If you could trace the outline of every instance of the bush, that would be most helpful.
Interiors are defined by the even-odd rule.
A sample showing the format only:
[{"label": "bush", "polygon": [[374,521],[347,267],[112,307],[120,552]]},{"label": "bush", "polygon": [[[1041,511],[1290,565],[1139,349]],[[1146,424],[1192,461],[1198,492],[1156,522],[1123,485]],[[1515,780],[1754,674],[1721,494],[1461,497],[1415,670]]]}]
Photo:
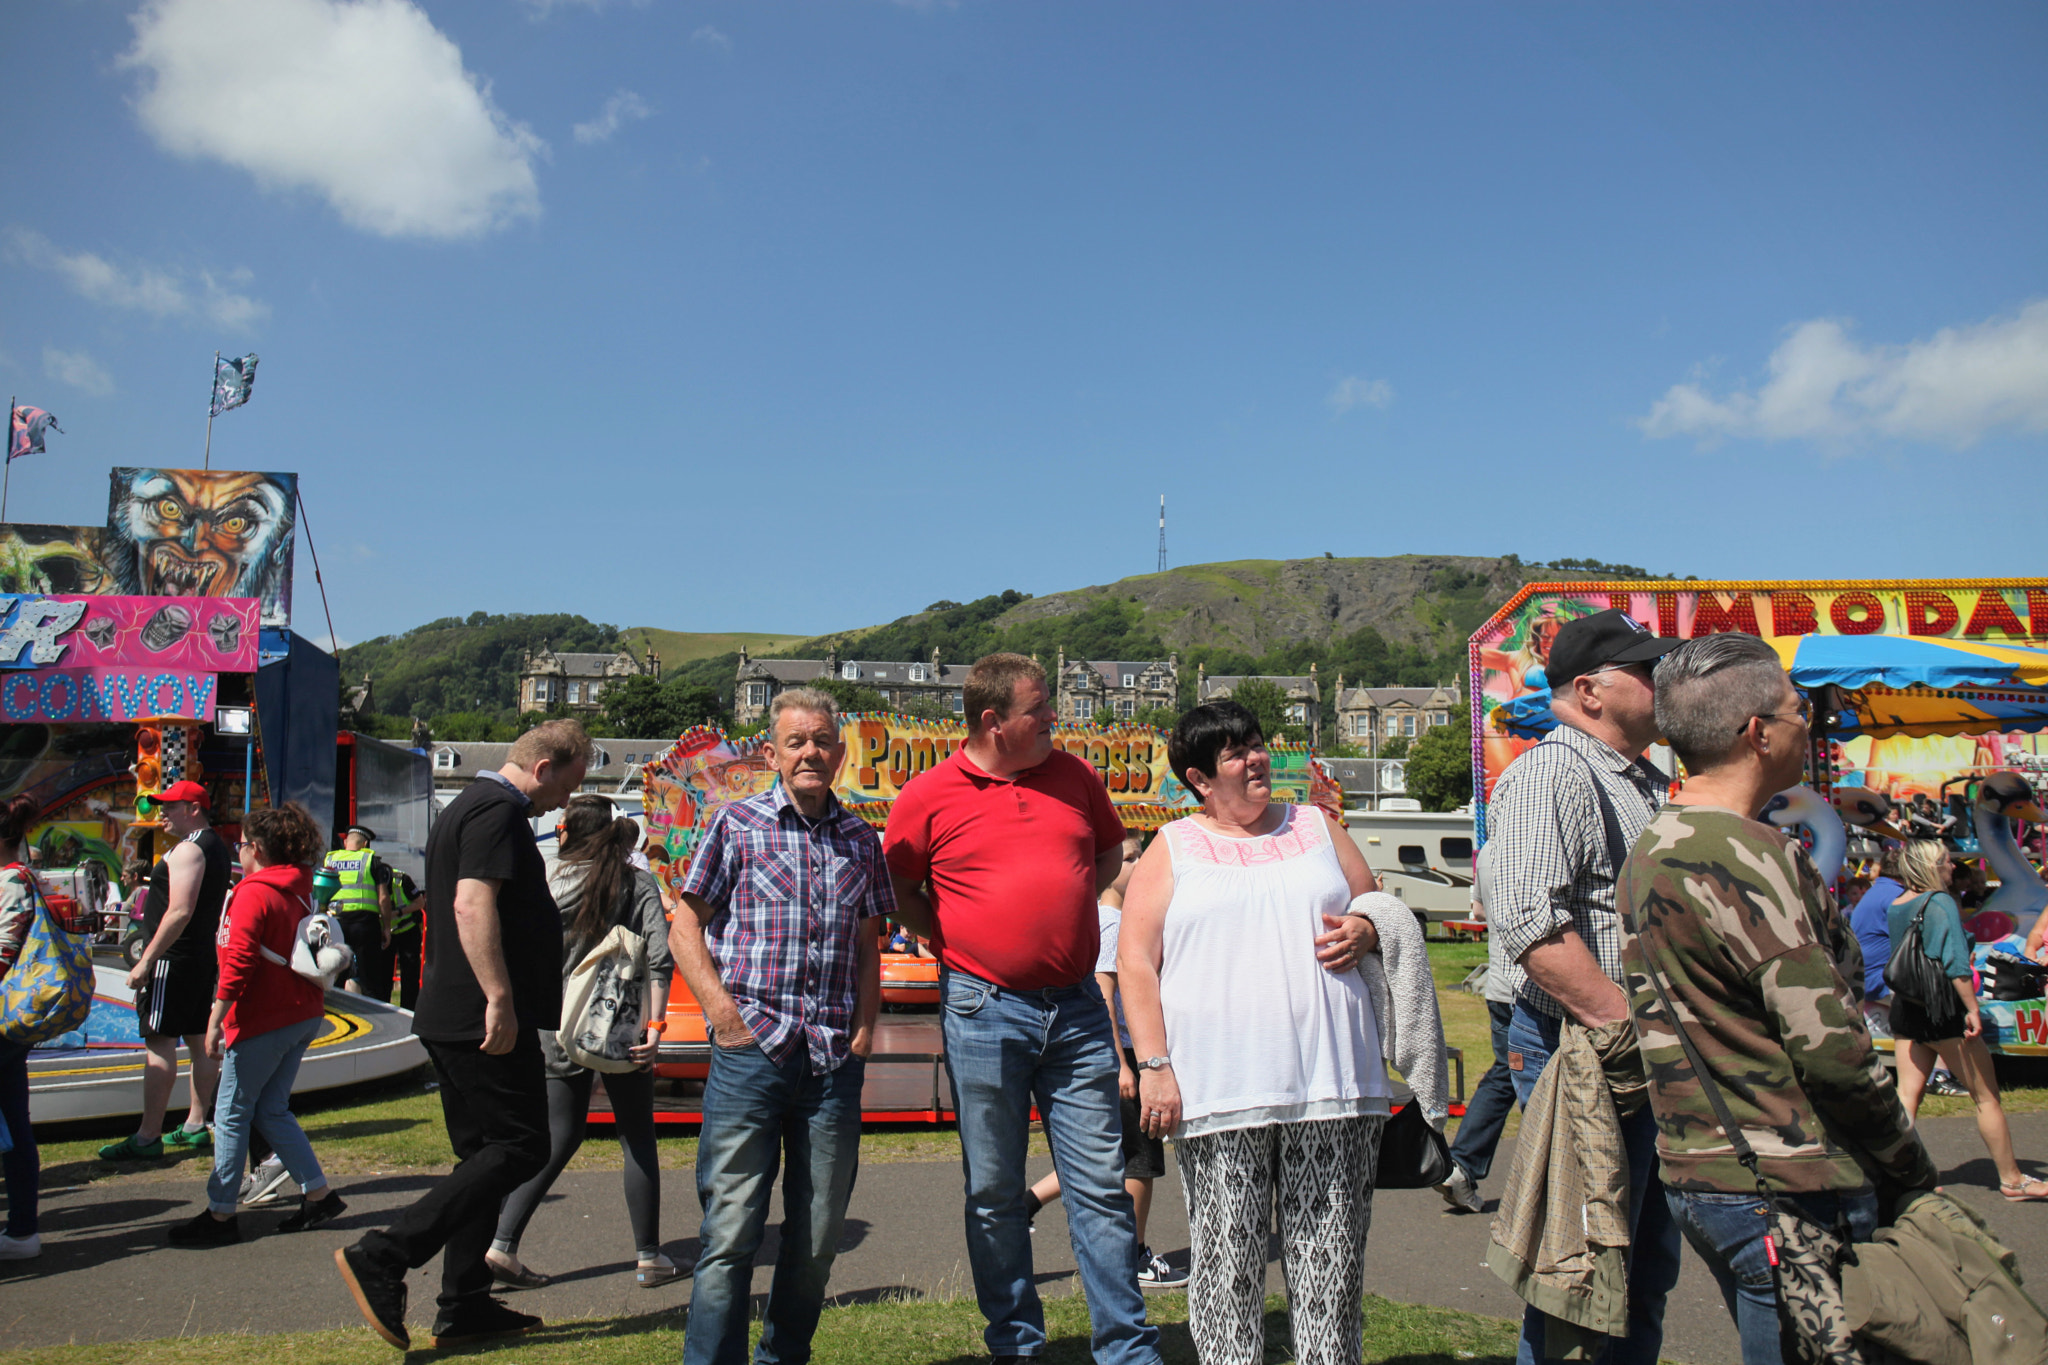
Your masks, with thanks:
[{"label": "bush", "polygon": [[1452,811],[1469,802],[1472,797],[1470,735],[1469,726],[1453,723],[1429,728],[1408,750],[1405,774],[1406,790],[1430,811]]}]

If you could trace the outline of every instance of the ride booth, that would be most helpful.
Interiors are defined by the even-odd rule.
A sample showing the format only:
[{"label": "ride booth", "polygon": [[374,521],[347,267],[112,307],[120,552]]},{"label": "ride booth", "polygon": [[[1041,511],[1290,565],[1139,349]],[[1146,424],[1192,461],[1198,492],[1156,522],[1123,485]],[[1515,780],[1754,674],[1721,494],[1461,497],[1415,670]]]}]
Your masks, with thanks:
[{"label": "ride booth", "polygon": [[[871,1122],[945,1122],[955,1113],[938,1020],[939,961],[928,944],[885,919],[878,926],[883,1007],[875,1050],[869,1059],[863,1097],[864,1119]],[[723,806],[766,791],[776,779],[761,736],[733,740],[716,728],[693,728],[641,770],[649,863],[671,898],[680,889],[698,841]],[[834,787],[841,804],[881,832],[894,798],[911,782],[964,744],[965,725],[888,713],[855,713],[840,718],[846,757]],[[1170,770],[1164,732],[1132,724],[1098,725],[1057,724],[1054,743],[1095,769],[1127,829],[1149,833],[1200,804]],[[694,1124],[701,1120],[700,1097],[712,1050],[700,1008],[679,973],[673,980],[658,1071],[657,1119]],[[1272,745],[1275,799],[1341,808],[1341,790],[1301,745]],[[601,1092],[593,1092],[592,1119],[609,1122],[609,1107]]]},{"label": "ride booth", "polygon": [[1774,797],[1759,817],[1798,832],[1847,913],[1852,880],[1876,860],[1881,838],[1909,834],[1946,838],[1958,858],[1979,862],[1988,894],[1963,915],[1975,940],[1985,1042],[1997,1054],[2048,1056],[2048,975],[2013,967],[2048,897],[2039,867],[2044,819],[2036,793],[2048,770],[2048,580],[1951,580],[1549,583],[1527,585],[1470,638],[1475,823],[1482,845],[1486,836],[1485,803],[1505,767],[1555,725],[1544,671],[1550,643],[1564,623],[1609,608],[1623,609],[1655,634],[1689,638],[1736,629],[1768,640],[1813,710],[1806,785]]},{"label": "ride booth", "polygon": [[[59,919],[95,938],[96,999],[84,1027],[39,1046],[30,1054],[31,1111],[37,1122],[113,1117],[140,1111],[141,1049],[122,946],[138,952],[143,925],[128,912],[171,839],[155,797],[177,780],[195,780],[207,789],[212,825],[229,842],[239,837],[244,812],[275,801],[298,800],[326,825],[335,818],[338,675],[335,660],[289,630],[289,572],[296,480],[293,475],[115,469],[108,527],[0,526],[0,797],[31,796],[41,812],[25,851]],[[404,1013],[336,992],[329,996],[328,1027],[308,1054],[298,1089],[313,1089],[405,1070],[425,1059]],[[186,1104],[182,1074],[172,1105]]]}]

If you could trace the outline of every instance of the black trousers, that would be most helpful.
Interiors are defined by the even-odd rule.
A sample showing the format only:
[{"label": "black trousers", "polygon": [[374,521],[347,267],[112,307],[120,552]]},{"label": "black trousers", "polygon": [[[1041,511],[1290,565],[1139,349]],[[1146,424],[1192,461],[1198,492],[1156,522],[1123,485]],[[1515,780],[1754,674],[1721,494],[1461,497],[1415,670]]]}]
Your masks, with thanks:
[{"label": "black trousers", "polygon": [[384,1230],[367,1234],[358,1245],[370,1261],[396,1275],[424,1264],[438,1253],[443,1255],[442,1291],[436,1300],[444,1316],[453,1317],[482,1304],[491,1290],[492,1276],[485,1259],[504,1198],[540,1171],[551,1156],[546,1081],[537,1031],[522,1028],[510,1053],[494,1056],[483,1053],[474,1042],[424,1042],[438,1074],[447,1130],[459,1164]]},{"label": "black trousers", "polygon": [[399,1006],[412,1011],[416,1006],[421,980],[423,945],[423,927],[416,925],[408,930],[394,933],[385,960],[385,968],[373,993],[380,999],[389,1002],[392,976],[394,968],[398,979]]},{"label": "black trousers", "polygon": [[[382,942],[381,916],[373,912],[354,911],[337,915],[344,937],[354,956],[354,962],[345,977],[362,987],[361,993],[375,998],[388,1000],[390,971],[389,956]],[[378,994],[377,989],[380,982],[384,983],[383,994]]]}]

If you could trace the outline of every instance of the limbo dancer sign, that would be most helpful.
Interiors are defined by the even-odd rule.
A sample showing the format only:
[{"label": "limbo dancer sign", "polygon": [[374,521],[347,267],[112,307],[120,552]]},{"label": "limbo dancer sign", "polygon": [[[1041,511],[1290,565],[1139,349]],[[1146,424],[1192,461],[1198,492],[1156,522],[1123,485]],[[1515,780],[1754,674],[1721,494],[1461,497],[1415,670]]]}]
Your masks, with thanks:
[{"label": "limbo dancer sign", "polygon": [[[73,595],[0,594],[0,670],[123,670],[146,674],[253,672],[258,662],[259,602],[254,598],[77,596]],[[144,714],[185,714],[169,711]]]}]

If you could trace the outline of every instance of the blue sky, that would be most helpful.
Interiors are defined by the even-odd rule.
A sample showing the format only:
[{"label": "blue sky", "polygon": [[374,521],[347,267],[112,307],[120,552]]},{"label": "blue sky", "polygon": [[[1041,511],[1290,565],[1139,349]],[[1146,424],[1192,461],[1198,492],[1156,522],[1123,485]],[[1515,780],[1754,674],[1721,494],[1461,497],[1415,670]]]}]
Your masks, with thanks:
[{"label": "blue sky", "polygon": [[[470,611],[554,611],[688,630],[828,631],[1010,587],[1044,593],[1152,569],[1157,495],[1167,493],[1172,561],[1420,552],[1590,557],[1740,578],[2041,573],[2040,467],[2048,437],[2048,8],[2015,6],[1117,4],[508,0],[80,0],[7,9],[0,40],[12,54],[0,231],[0,381],[62,422],[49,454],[14,465],[13,519],[97,523],[112,464],[197,465],[212,351],[263,356],[254,402],[216,424],[215,467],[298,470],[343,641]],[[297,624],[324,635],[302,543]]]}]

